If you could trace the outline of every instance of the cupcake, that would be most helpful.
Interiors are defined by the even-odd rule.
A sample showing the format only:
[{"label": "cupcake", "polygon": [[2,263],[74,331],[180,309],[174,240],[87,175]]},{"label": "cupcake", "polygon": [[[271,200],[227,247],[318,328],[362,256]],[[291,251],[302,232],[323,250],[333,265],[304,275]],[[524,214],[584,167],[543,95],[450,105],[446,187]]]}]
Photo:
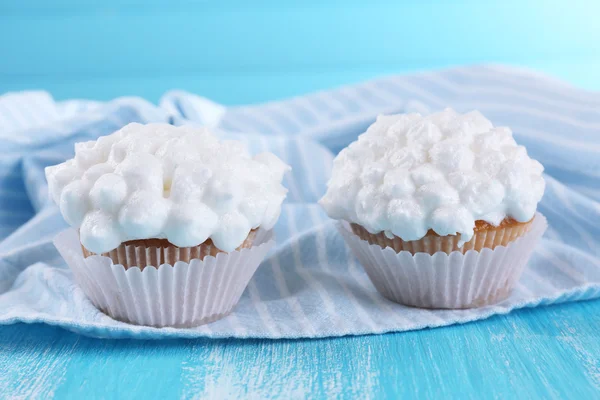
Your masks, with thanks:
[{"label": "cupcake", "polygon": [[518,280],[537,240],[546,228],[545,218],[535,210],[544,193],[543,165],[528,156],[526,149],[515,142],[510,128],[496,127],[476,110],[462,115],[448,109],[425,117],[415,113],[378,117],[374,124],[336,157],[327,191],[320,203],[331,218],[340,220],[340,231],[379,291],[390,300],[412,306],[434,308],[468,308],[495,303],[507,297]]},{"label": "cupcake", "polygon": [[59,234],[55,244],[73,271],[76,279],[93,304],[115,319],[137,324],[159,326],[192,326],[211,321],[229,313],[236,304],[256,269],[273,243],[269,232],[277,220],[287,191],[281,183],[288,166],[271,153],[262,153],[252,157],[242,143],[237,141],[220,141],[205,129],[156,124],[144,125],[133,123],[110,135],[75,145],[75,158],[46,169],[49,193],[72,230]]}]

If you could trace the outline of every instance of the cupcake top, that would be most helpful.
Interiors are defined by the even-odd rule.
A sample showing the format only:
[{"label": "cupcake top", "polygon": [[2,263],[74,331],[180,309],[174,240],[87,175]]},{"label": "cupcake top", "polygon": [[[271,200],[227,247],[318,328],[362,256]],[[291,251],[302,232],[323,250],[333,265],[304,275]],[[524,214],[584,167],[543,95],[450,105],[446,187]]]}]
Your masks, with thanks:
[{"label": "cupcake top", "polygon": [[216,247],[224,251],[232,251],[242,244],[251,230],[260,227],[270,230],[278,219],[287,190],[281,184],[284,173],[291,168],[271,153],[262,153],[252,157],[242,143],[237,141],[220,141],[205,129],[163,124],[144,125],[133,123],[110,135],[75,145],[75,158],[45,169],[51,197],[57,203],[64,218],[73,227],[79,229],[81,242],[85,248],[95,253],[111,251],[127,240],[159,238],[180,247],[196,246],[210,238]]},{"label": "cupcake top", "polygon": [[507,216],[521,222],[530,221],[544,192],[543,165],[529,157],[525,148],[516,143],[509,128],[495,126],[476,110],[462,115],[450,109],[446,110],[425,117],[417,113],[381,116],[357,140],[341,151],[334,161],[333,169],[327,192],[320,202],[330,217],[359,224],[373,234],[383,232],[389,237],[397,236],[406,241],[417,240],[425,236],[429,229],[442,236],[460,234],[462,243],[470,241],[474,233],[475,221],[482,220],[497,227]]}]

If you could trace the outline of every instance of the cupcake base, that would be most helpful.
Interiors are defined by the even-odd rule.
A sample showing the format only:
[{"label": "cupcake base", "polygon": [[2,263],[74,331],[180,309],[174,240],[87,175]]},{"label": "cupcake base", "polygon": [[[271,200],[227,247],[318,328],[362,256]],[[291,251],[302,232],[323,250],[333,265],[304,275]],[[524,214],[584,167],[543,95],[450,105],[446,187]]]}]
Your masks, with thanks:
[{"label": "cupcake base", "polygon": [[532,253],[536,243],[543,234],[547,226],[546,218],[538,213],[533,219],[527,232],[505,246],[499,245],[493,249],[484,248],[480,251],[471,250],[464,252],[454,251],[448,254],[440,250],[432,255],[424,252],[412,253],[408,251],[397,252],[390,247],[383,248],[377,244],[372,244],[353,233],[349,223],[340,223],[339,229],[347,243],[364,268],[375,287],[383,296],[395,302],[416,307],[454,309],[480,307],[498,302],[508,297],[519,279]]},{"label": "cupcake base", "polygon": [[[144,239],[140,240],[132,240],[123,243],[115,249],[99,255],[110,258],[114,263],[123,265],[125,269],[133,267],[137,267],[143,270],[146,266],[156,266],[164,264],[174,264],[178,261],[182,261],[188,263],[194,259],[203,259],[207,256],[211,256],[215,257],[223,251],[217,248],[210,239],[196,246],[190,247],[179,247],[172,244],[165,239]],[[235,250],[238,251],[252,247],[256,237],[257,230],[251,230],[245,241]],[[85,258],[98,254],[88,250],[82,245],[81,247]]]},{"label": "cupcake base", "polygon": [[411,241],[405,241],[398,237],[388,238],[383,232],[376,234],[371,234],[364,228],[357,224],[351,224],[352,231],[362,239],[372,244],[376,244],[384,248],[389,247],[393,249],[397,252],[403,251],[407,251],[413,254],[421,252],[427,253],[432,255],[440,251],[444,252],[448,254],[457,251],[463,254],[470,250],[480,251],[485,248],[493,249],[498,246],[506,246],[511,242],[527,233],[531,227],[533,220],[525,222],[518,222],[514,220],[506,219],[498,226],[493,226],[483,221],[476,221],[475,231],[472,239],[460,246],[459,246],[461,235],[440,236],[431,230],[422,239]]},{"label": "cupcake base", "polygon": [[54,244],[73,272],[75,280],[95,307],[114,319],[133,324],[160,327],[170,327],[187,328],[215,321],[227,315],[233,310],[256,270],[274,243],[271,232],[260,230],[256,232],[252,246],[228,253],[219,252],[214,256],[206,256],[202,259],[191,259],[190,262],[178,261],[173,264],[149,265],[142,269],[135,267],[126,268],[122,265],[114,263],[109,257],[99,255],[83,256],[77,230],[69,229],[59,234],[54,240]]}]

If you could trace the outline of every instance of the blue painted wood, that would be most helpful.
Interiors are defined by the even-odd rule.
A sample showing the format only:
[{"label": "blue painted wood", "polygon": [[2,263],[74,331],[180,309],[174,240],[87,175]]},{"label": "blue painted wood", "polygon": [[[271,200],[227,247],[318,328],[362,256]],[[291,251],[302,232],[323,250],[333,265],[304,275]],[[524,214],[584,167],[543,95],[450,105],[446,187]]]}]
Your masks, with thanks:
[{"label": "blue painted wood", "polygon": [[428,1],[320,2],[313,0],[303,4],[273,1],[208,3],[173,3],[165,0],[135,1],[124,7],[116,0],[84,7],[73,0],[58,2],[6,0],[0,6],[2,13],[1,32],[14,39],[0,41],[0,54],[16,55],[4,59],[0,69],[1,73],[24,75],[47,74],[64,77],[83,74],[161,73],[167,71],[187,72],[196,75],[207,72],[221,74],[300,70],[345,66],[401,65],[420,67],[426,62],[436,64],[483,61],[581,60],[591,58],[590,50],[598,37],[595,14],[600,6],[587,1],[571,0],[566,8],[564,4],[550,5],[544,0],[491,2],[464,0],[457,7],[454,2]]},{"label": "blue painted wood", "polygon": [[29,398],[196,398],[236,398],[252,396],[259,398],[380,398],[577,398],[597,398],[600,394],[600,300],[538,309],[528,309],[466,325],[404,333],[319,340],[280,341],[258,340],[195,340],[163,341],[101,340],[82,337],[53,327],[16,325],[0,329],[0,393]]},{"label": "blue painted wood", "polygon": [[[475,62],[507,62],[534,67],[588,88],[600,88],[598,43],[600,27],[595,20],[600,3],[577,0],[558,2],[512,0],[500,3],[465,0],[454,6],[434,1],[317,2],[289,3],[275,1],[179,2],[130,0],[79,1],[3,0],[0,9],[0,91],[47,88],[58,98],[83,97],[105,99],[132,93],[156,101],[165,90],[178,88],[190,90],[230,105],[276,99],[386,74]],[[87,338],[50,326],[22,324],[0,328],[0,398],[223,398],[254,397],[291,398],[380,398],[600,398],[600,300],[517,312],[466,325],[407,333],[319,340],[283,341],[247,340],[110,341]]]},{"label": "blue painted wood", "polygon": [[0,72],[0,92],[28,88],[49,88],[57,98],[89,97],[107,99],[122,95],[138,95],[154,101],[167,89],[176,87],[193,91],[228,104],[270,99],[292,95],[385,74],[479,62],[501,62],[534,66],[587,87],[600,87],[598,80],[600,26],[596,22],[600,3],[590,1],[548,2],[544,0],[489,2],[466,0],[455,2],[427,1],[332,1],[282,2],[273,0],[212,2],[119,0],[83,2],[72,0],[5,0],[0,3]]}]

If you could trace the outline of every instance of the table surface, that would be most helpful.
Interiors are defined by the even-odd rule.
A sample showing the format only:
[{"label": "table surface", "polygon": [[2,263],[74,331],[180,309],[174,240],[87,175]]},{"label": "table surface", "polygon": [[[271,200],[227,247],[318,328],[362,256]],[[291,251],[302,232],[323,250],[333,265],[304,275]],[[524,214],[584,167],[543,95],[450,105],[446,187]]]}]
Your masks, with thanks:
[{"label": "table surface", "polygon": [[[468,63],[494,61],[530,66],[590,89],[600,89],[600,56],[596,50],[600,31],[588,2],[573,0],[566,9],[540,0],[525,2],[509,1],[496,5],[467,0],[454,7],[432,2],[402,2],[375,1],[368,7],[355,0],[342,3],[254,1],[252,8],[238,0],[224,4],[133,0],[78,3],[71,0],[53,2],[6,0],[0,6],[0,91],[40,88],[50,90],[58,99],[76,97],[103,99],[132,94],[156,101],[166,89],[182,88],[231,105],[280,98],[391,73]],[[84,337],[52,326],[19,324],[0,328],[0,398],[237,398],[241,397],[316,398],[377,398],[381,397],[414,398],[596,398],[600,396],[600,300],[523,310],[464,325],[394,334],[313,340],[183,340],[161,341],[101,340]]]}]

